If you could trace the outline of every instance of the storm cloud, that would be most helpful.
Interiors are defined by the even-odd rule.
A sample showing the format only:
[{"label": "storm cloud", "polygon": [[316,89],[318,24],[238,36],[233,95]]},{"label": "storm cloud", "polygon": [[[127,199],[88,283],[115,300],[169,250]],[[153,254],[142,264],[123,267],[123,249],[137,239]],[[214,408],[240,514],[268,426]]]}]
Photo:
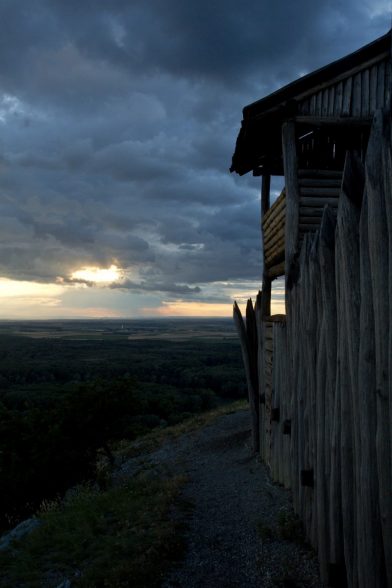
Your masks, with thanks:
[{"label": "storm cloud", "polygon": [[[0,275],[11,279],[66,283],[78,267],[118,265],[127,275],[120,287],[138,293],[159,292],[173,298],[209,300],[213,298],[208,284],[260,280],[261,272],[259,217],[259,178],[235,177],[228,172],[244,105],[263,96],[303,74],[355,50],[388,30],[390,23],[389,2],[331,0],[322,3],[306,0],[247,1],[241,4],[232,0],[148,0],[93,0],[2,0],[0,7],[0,201]],[[222,288],[221,300],[228,299]]]}]

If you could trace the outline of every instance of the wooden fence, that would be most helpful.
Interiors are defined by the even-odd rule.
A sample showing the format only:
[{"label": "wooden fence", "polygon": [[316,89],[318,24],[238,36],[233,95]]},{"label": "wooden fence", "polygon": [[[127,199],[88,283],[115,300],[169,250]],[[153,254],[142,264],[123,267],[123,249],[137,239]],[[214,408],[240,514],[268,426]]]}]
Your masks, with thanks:
[{"label": "wooden fence", "polygon": [[[391,121],[389,113],[377,111],[373,121],[365,162],[351,154],[347,154],[337,212],[326,205],[319,231],[305,235],[298,258],[298,278],[286,292],[286,318],[262,320],[260,294],[254,307],[248,302],[247,324],[256,324],[250,330],[243,324],[242,345],[251,331],[257,350],[248,355],[253,375],[253,405],[257,411],[259,450],[274,479],[292,490],[294,508],[303,521],[308,539],[318,552],[322,580],[326,585],[366,588],[384,588],[392,585],[392,258],[392,176]],[[237,306],[237,325],[241,322]]]}]

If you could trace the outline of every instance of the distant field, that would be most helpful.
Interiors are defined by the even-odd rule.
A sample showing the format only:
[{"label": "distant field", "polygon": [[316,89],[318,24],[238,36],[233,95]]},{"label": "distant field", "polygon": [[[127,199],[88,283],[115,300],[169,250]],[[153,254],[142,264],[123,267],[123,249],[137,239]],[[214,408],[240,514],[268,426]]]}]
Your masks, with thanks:
[{"label": "distant field", "polygon": [[22,321],[0,321],[0,335],[16,335],[39,339],[98,340],[104,339],[109,340],[126,339],[130,340],[155,339],[162,340],[183,341],[193,339],[224,339],[237,337],[231,319],[161,319],[155,320],[147,319],[143,320],[135,319],[133,320],[96,320]]}]

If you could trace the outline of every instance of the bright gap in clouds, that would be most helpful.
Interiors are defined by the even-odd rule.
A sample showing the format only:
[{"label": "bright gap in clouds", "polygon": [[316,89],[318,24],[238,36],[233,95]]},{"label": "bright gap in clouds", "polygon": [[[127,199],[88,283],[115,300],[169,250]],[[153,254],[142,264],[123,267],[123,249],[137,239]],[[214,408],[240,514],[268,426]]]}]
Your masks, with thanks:
[{"label": "bright gap in clouds", "polygon": [[111,265],[110,268],[88,267],[82,268],[73,272],[71,275],[71,280],[77,280],[96,283],[112,283],[119,280],[122,277],[123,273],[116,265]]}]

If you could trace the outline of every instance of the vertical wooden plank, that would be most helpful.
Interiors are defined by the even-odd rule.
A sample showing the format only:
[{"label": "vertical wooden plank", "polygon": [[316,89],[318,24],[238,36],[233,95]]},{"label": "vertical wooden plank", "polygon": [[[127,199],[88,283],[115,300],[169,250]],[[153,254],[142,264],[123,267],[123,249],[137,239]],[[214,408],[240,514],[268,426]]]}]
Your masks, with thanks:
[{"label": "vertical wooden plank", "polygon": [[370,73],[368,68],[362,72],[361,81],[361,117],[368,117],[370,112]]},{"label": "vertical wooden plank", "polygon": [[379,514],[377,456],[376,447],[377,421],[377,413],[375,365],[375,343],[373,297],[369,251],[368,232],[368,197],[365,191],[360,220],[360,273],[361,297],[360,320],[360,337],[358,383],[358,398],[361,456],[359,476],[359,491],[360,497],[357,515],[358,523],[358,582],[359,588],[365,588],[372,586],[379,588],[386,586],[386,578],[381,523]]},{"label": "vertical wooden plank", "polygon": [[291,391],[289,373],[289,360],[287,340],[287,328],[286,323],[280,323],[280,328],[282,367],[281,373],[282,383],[282,397],[281,432],[283,443],[283,483],[286,489],[291,487],[291,476],[290,472],[291,468],[290,453],[291,429]]},{"label": "vertical wooden plank", "polygon": [[334,116],[339,117],[342,115],[343,93],[343,82],[339,82],[336,86],[335,94],[334,109]]},{"label": "vertical wooden plank", "polygon": [[262,243],[263,269],[263,295],[261,298],[261,319],[271,314],[271,280],[266,272],[265,263],[264,235],[263,230],[263,220],[264,216],[270,207],[270,191],[271,175],[262,175],[261,196],[261,221]]},{"label": "vertical wooden plank", "polygon": [[350,116],[351,112],[352,94],[352,78],[351,76],[345,80],[343,84],[343,95],[342,112],[342,116]]},{"label": "vertical wooden plank", "polygon": [[370,114],[373,115],[377,107],[377,65],[373,65],[371,68],[370,73]]},{"label": "vertical wooden plank", "polygon": [[356,442],[359,434],[357,422],[357,408],[355,398],[357,391],[358,348],[359,338],[358,326],[359,322],[359,242],[358,234],[359,220],[359,207],[351,198],[352,187],[355,182],[353,175],[355,167],[348,153],[343,176],[342,190],[339,200],[337,223],[337,231],[339,235],[340,247],[339,264],[336,268],[342,287],[338,304],[338,319],[341,323],[340,334],[341,338],[340,345],[341,350],[340,367],[341,423],[342,421],[341,448],[342,508],[343,518],[343,529],[344,549],[348,586],[357,586],[356,513],[357,485],[356,481],[357,461],[361,451]]},{"label": "vertical wooden plank", "polygon": [[279,424],[276,413],[280,408],[280,384],[279,380],[281,367],[280,362],[281,358],[277,333],[277,326],[274,322],[272,326],[273,362],[272,379],[271,410],[271,472],[272,478],[276,481],[280,481],[279,470],[280,453]]},{"label": "vertical wooden plank", "polygon": [[376,443],[379,485],[379,499],[387,577],[388,585],[392,585],[392,496],[391,443],[391,411],[389,395],[389,336],[390,302],[388,293],[389,289],[388,273],[390,260],[388,224],[385,195],[390,192],[390,172],[389,165],[384,167],[385,163],[385,148],[383,144],[385,135],[385,123],[382,111],[377,110],[374,118],[370,136],[365,164],[366,172],[366,188],[368,196],[368,236],[373,295],[375,335],[377,410],[377,426]]},{"label": "vertical wooden plank", "polygon": [[390,109],[391,107],[391,76],[392,78],[391,69],[391,60],[386,61],[385,72],[385,107]]},{"label": "vertical wooden plank", "polygon": [[352,116],[357,117],[361,117],[361,110],[362,92],[361,88],[362,82],[361,73],[359,72],[353,76],[353,81],[352,104]]},{"label": "vertical wooden plank", "polygon": [[264,460],[264,447],[265,441],[263,428],[264,426],[264,405],[262,401],[263,395],[265,394],[264,383],[264,346],[261,311],[262,305],[262,293],[259,291],[256,298],[255,309],[255,314],[257,333],[257,358],[258,380],[258,394],[259,416],[259,451],[261,459]]},{"label": "vertical wooden plank", "polygon": [[264,346],[265,368],[265,389],[266,393],[265,398],[265,434],[266,444],[265,451],[266,455],[265,464],[271,468],[272,461],[271,442],[271,414],[272,392],[272,380],[273,358],[272,351],[269,351],[268,347],[271,342],[271,337],[272,333],[271,328],[271,324],[264,320],[263,324],[264,332],[264,340],[265,344]]},{"label": "vertical wooden plank", "polygon": [[383,108],[385,103],[385,60],[378,65],[377,78],[377,108]]},{"label": "vertical wooden plank", "polygon": [[321,116],[322,112],[322,91],[319,91],[316,96],[316,116]]},{"label": "vertical wooden plank", "polygon": [[262,175],[261,198],[261,219],[262,221],[264,216],[270,207],[270,189],[271,175]]},{"label": "vertical wooden plank", "polygon": [[331,431],[331,470],[329,494],[330,556],[329,585],[336,587],[345,585],[346,577],[344,558],[342,501],[342,479],[341,456],[342,435],[341,406],[341,366],[344,365],[343,349],[342,325],[341,320],[342,316],[342,305],[337,302],[341,300],[343,286],[340,273],[337,269],[340,264],[341,245],[338,232],[335,232],[335,253],[336,315],[336,341],[337,353],[335,357],[336,363],[336,382],[333,409],[333,419]]},{"label": "vertical wooden plank", "polygon": [[309,270],[309,276],[305,329],[306,353],[306,366],[307,378],[306,382],[308,409],[308,449],[306,469],[313,473],[313,487],[307,488],[307,501],[309,505],[309,526],[308,535],[311,543],[317,550],[317,542],[318,538],[317,529],[318,524],[316,503],[317,489],[315,475],[317,467],[317,433],[316,429],[317,407],[317,359],[319,336],[319,329],[321,309],[320,288],[320,271],[318,250],[319,246],[319,232],[317,231],[311,238],[311,246],[308,264]]},{"label": "vertical wooden plank", "polygon": [[322,111],[321,115],[323,116],[327,116],[328,115],[329,95],[329,89],[327,88],[323,90],[322,95]]},{"label": "vertical wooden plank", "polygon": [[233,318],[240,339],[243,361],[246,375],[248,390],[248,397],[250,408],[252,428],[252,444],[254,453],[258,453],[259,449],[259,397],[257,377],[257,330],[253,307],[251,301],[248,301],[247,307],[246,326],[243,319],[242,314],[236,302],[234,302],[233,309]]},{"label": "vertical wooden plank", "polygon": [[328,116],[332,116],[334,115],[335,95],[335,88],[336,87],[332,86],[329,88],[328,107]]},{"label": "vertical wooden plank", "polygon": [[332,208],[326,207],[324,211],[320,228],[319,260],[320,268],[320,280],[322,301],[317,364],[317,407],[316,420],[317,440],[316,483],[318,550],[321,578],[325,585],[329,584],[331,556],[330,499],[331,459],[331,433],[333,422],[333,414],[336,378],[336,310],[335,269],[335,257],[334,253],[336,220]]},{"label": "vertical wooden plank", "polygon": [[302,480],[303,472],[309,470],[308,463],[308,442],[309,416],[307,390],[306,384],[307,380],[307,360],[305,343],[306,333],[306,322],[308,309],[309,279],[309,258],[311,246],[311,236],[308,232],[304,240],[304,245],[301,251],[299,280],[300,282],[297,294],[298,317],[297,318],[297,372],[296,376],[297,398],[297,427],[298,435],[297,439],[298,461],[298,470],[297,475],[299,479],[299,513],[303,520],[308,536],[310,531],[311,511],[311,501],[310,490],[304,485]]},{"label": "vertical wooden plank", "polygon": [[300,104],[300,112],[304,115],[308,115],[309,113],[310,103],[309,99],[304,99]]},{"label": "vertical wooden plank", "polygon": [[286,290],[292,286],[293,281],[295,281],[295,269],[294,265],[297,254],[299,219],[299,197],[298,174],[296,137],[296,129],[294,121],[285,122],[282,128],[282,145],[284,168],[284,172],[286,184],[286,212],[285,235],[285,272]]},{"label": "vertical wooden plank", "polygon": [[309,114],[312,115],[316,115],[316,96],[317,95],[313,94],[310,99],[310,109]]},{"label": "vertical wooden plank", "polygon": [[291,423],[290,446],[290,480],[292,492],[294,509],[297,514],[299,511],[299,493],[298,489],[299,485],[298,464],[298,435],[297,412],[297,388],[296,384],[297,364],[297,313],[298,311],[296,301],[298,284],[295,284],[291,290],[287,292],[286,301],[287,348],[288,362],[288,382],[287,386],[290,391],[290,402],[289,406]]}]

